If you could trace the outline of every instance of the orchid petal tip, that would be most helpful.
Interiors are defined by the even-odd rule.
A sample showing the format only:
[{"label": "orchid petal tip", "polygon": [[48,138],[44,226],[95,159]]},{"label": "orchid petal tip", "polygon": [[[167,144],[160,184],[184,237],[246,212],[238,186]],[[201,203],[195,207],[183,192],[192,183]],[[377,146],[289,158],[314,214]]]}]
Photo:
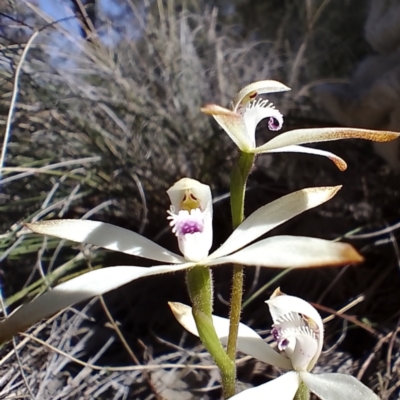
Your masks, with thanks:
[{"label": "orchid petal tip", "polygon": [[[280,289],[280,287],[279,287],[277,288],[276,288],[272,294],[271,293],[270,299],[272,299],[279,296],[284,295],[284,294]],[[267,303],[268,301],[269,300],[265,301]]]},{"label": "orchid petal tip", "polygon": [[176,302],[168,302],[168,304],[170,308],[176,319],[180,322],[181,322],[182,318],[189,313],[190,313],[190,307],[187,306],[182,303]]}]

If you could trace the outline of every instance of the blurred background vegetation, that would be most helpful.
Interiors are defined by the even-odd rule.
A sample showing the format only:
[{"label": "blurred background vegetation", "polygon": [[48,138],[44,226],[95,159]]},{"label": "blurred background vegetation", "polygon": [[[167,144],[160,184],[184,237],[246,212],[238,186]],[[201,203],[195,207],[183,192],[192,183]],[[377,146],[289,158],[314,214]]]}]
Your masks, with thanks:
[{"label": "blurred background vegetation", "polygon": [[[169,206],[165,190],[183,175],[195,178],[211,185],[215,197],[215,247],[229,235],[229,172],[238,150],[210,118],[198,112],[203,103],[212,102],[227,106],[238,90],[254,80],[276,79],[293,88],[291,92],[269,96],[285,116],[285,129],[337,125],[329,111],[319,102],[316,87],[327,82],[340,82],[349,78],[361,61],[375,53],[365,38],[364,26],[372,8],[367,0],[239,0],[235,1],[165,0],[65,0],[60,2],[9,0],[0,4],[0,133],[5,132],[16,72],[23,50],[32,33],[39,31],[22,65],[19,90],[12,123],[1,180],[1,292],[10,309],[72,273],[104,265],[147,265],[142,260],[25,233],[22,222],[46,218],[89,218],[107,221],[139,232],[176,251],[175,239],[167,227],[166,210]],[[277,284],[283,291],[335,310],[363,297],[348,313],[348,318],[337,318],[327,325],[327,346],[333,346],[319,367],[325,370],[348,371],[362,378],[385,399],[398,398],[398,367],[394,355],[398,354],[397,322],[400,307],[398,231],[389,227],[399,221],[400,178],[374,151],[369,142],[344,141],[323,146],[340,154],[350,166],[343,174],[327,161],[304,155],[268,155],[259,157],[249,183],[247,214],[265,203],[299,188],[318,185],[345,184],[336,199],[275,231],[351,241],[367,259],[363,266],[289,273],[256,297],[244,311],[244,319],[257,329],[270,327],[265,301]],[[78,309],[85,312],[70,311],[30,330],[44,344],[22,336],[2,349],[0,398],[75,399],[219,399],[218,375],[194,338],[184,335],[167,310],[166,301],[188,302],[182,273],[134,283]],[[216,314],[227,315],[230,283],[230,267],[215,270]],[[244,385],[257,384],[278,372],[250,361],[240,364],[240,379]],[[249,267],[246,274],[246,298],[277,275],[276,271],[261,271]],[[257,140],[264,141],[273,134],[261,123]],[[380,1],[390,11],[394,1]],[[75,362],[74,357],[100,367]]]}]

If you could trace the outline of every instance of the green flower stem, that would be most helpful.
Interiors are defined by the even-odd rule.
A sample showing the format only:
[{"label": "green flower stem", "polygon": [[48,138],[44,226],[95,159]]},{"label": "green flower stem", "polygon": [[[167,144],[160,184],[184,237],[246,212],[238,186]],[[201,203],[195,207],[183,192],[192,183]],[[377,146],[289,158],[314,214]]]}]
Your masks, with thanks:
[{"label": "green flower stem", "polygon": [[[231,210],[233,226],[234,229],[242,223],[244,219],[244,204],[247,179],[253,167],[254,163],[255,155],[250,153],[244,153],[242,152],[237,163],[234,167],[232,172],[230,189],[231,193]],[[239,325],[241,313],[241,308],[242,302],[244,273],[242,265],[234,265],[232,284],[231,300],[230,305],[230,326],[227,349],[227,353],[230,359],[234,362],[236,355],[236,351]]]},{"label": "green flower stem", "polygon": [[193,308],[199,309],[207,316],[211,318],[213,309],[213,285],[211,272],[210,268],[203,266],[197,266],[192,268],[187,272],[186,277],[187,285]]},{"label": "green flower stem", "polygon": [[230,309],[230,323],[228,340],[227,347],[227,353],[230,359],[234,360],[236,356],[236,351],[238,334],[239,322],[240,324],[242,296],[244,277],[243,265],[234,265],[233,271],[232,284],[231,296]]},{"label": "green flower stem", "polygon": [[221,373],[221,378],[224,398],[227,399],[235,394],[235,376],[236,374],[234,361],[229,358],[216,333],[212,319],[213,297],[213,285],[211,271],[208,267],[200,266],[196,266],[188,271],[186,276],[188,289],[192,304],[192,311],[201,340],[204,345],[213,358]]},{"label": "green flower stem", "polygon": [[301,382],[299,387],[294,397],[294,400],[310,400],[310,392],[308,388],[304,383],[305,382]]},{"label": "green flower stem", "polygon": [[242,152],[237,163],[234,167],[232,172],[231,179],[230,188],[231,210],[233,227],[234,229],[242,223],[244,219],[244,204],[247,180],[250,173],[253,167],[254,163],[255,155],[251,153],[244,153]]}]

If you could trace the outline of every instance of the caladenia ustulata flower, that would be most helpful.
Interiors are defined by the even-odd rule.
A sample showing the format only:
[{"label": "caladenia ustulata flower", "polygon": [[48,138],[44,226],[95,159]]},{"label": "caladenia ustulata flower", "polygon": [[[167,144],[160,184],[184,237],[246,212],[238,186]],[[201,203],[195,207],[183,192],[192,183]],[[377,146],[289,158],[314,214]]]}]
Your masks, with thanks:
[{"label": "caladenia ustulata flower", "polygon": [[377,131],[364,129],[346,128],[316,128],[291,130],[278,135],[261,146],[256,146],[255,134],[258,123],[267,118],[269,130],[276,131],[281,130],[283,123],[283,117],[273,104],[260,96],[270,93],[288,91],[288,87],[278,81],[270,80],[265,80],[252,83],[244,88],[239,92],[230,109],[214,104],[208,104],[202,108],[203,112],[213,116],[218,123],[225,131],[242,152],[255,154],[283,152],[294,152],[312,154],[326,157],[332,160],[340,170],[345,170],[348,166],[343,159],[330,152],[318,149],[300,146],[304,144],[354,138],[365,139],[380,142],[387,142],[400,137],[400,133],[385,131]]},{"label": "caladenia ustulata flower", "polygon": [[[322,320],[317,310],[301,298],[282,294],[278,288],[267,302],[273,321],[271,334],[277,350],[267,344],[252,328],[240,323],[238,337],[238,350],[261,361],[290,371],[277,378],[257,387],[248,389],[230,398],[234,400],[293,400],[301,384],[306,386],[309,390],[323,400],[380,400],[377,395],[353,376],[339,373],[312,374],[311,371],[317,362],[322,350],[324,329]],[[169,303],[176,318],[186,330],[198,336],[198,332],[192,315],[191,308],[180,303]],[[222,343],[226,343],[229,330],[229,320],[221,317],[213,316],[213,322],[217,335]]]},{"label": "caladenia ustulata flower", "polygon": [[299,268],[329,266],[337,266],[361,262],[363,259],[352,246],[348,244],[307,237],[287,236],[275,236],[252,243],[261,236],[294,217],[327,201],[335,195],[340,187],[320,187],[304,189],[285,196],[258,209],[239,225],[228,238],[216,251],[208,255],[212,240],[212,200],[210,188],[193,179],[183,178],[167,190],[172,204],[169,213],[170,224],[177,237],[183,257],[160,246],[141,235],[129,230],[103,222],[88,220],[50,220],[25,224],[33,232],[81,243],[87,243],[106,249],[157,261],[165,264],[150,267],[130,266],[117,266],[98,269],[83,274],[58,285],[21,307],[6,319],[0,322],[0,343],[42,319],[76,303],[107,292],[134,280],[153,275],[191,269],[197,266],[209,267],[231,263],[236,263],[248,266],[256,266],[280,268]]}]

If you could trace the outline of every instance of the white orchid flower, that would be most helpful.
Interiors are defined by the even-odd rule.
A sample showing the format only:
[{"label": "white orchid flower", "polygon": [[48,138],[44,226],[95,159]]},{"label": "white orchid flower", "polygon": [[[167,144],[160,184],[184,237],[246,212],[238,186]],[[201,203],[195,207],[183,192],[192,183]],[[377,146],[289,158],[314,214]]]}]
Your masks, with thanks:
[{"label": "white orchid flower", "polygon": [[212,197],[210,187],[195,180],[187,178],[183,178],[172,186],[167,192],[171,202],[171,208],[169,212],[170,225],[178,240],[179,247],[186,260],[191,261],[199,261],[207,257],[212,244],[213,237],[212,218]]},{"label": "white orchid flower", "polygon": [[[317,310],[304,300],[297,297],[282,294],[278,288],[267,302],[273,321],[271,333],[279,352],[268,345],[252,328],[240,323],[238,337],[238,350],[261,361],[290,371],[279,377],[269,382],[254,388],[247,389],[231,398],[233,400],[293,400],[301,382],[305,384],[309,390],[323,400],[379,400],[378,396],[353,376],[337,373],[312,374],[311,371],[321,354],[323,342],[323,322]],[[194,335],[199,336],[192,314],[191,307],[178,303],[169,303],[175,316],[182,326]],[[213,316],[214,327],[219,338],[224,345],[227,341],[229,330],[229,320],[221,317]]]},{"label": "white orchid flower", "polygon": [[255,134],[258,123],[264,119],[268,119],[268,126],[271,131],[281,130],[283,123],[283,117],[273,104],[259,96],[268,93],[287,91],[291,89],[279,82],[271,80],[265,80],[252,83],[241,90],[232,104],[232,109],[228,109],[215,104],[209,104],[201,108],[203,112],[212,116],[225,131],[242,152],[256,154],[282,152],[294,152],[312,154],[326,157],[333,161],[340,170],[344,170],[348,167],[344,160],[331,152],[307,147],[299,146],[304,144],[354,138],[366,139],[379,142],[387,142],[400,137],[399,133],[384,131],[376,131],[363,129],[343,128],[327,128],[297,129],[280,134],[261,146],[256,146]]},{"label": "white orchid flower", "polygon": [[31,231],[77,242],[95,245],[106,249],[146,258],[167,264],[150,267],[128,266],[109,267],[90,271],[61,284],[18,309],[15,313],[0,323],[0,343],[20,331],[68,306],[114,289],[136,279],[148,276],[181,270],[186,270],[195,266],[213,266],[230,263],[236,263],[249,266],[253,265],[281,268],[298,268],[348,264],[361,262],[362,258],[351,245],[307,237],[279,236],[272,237],[250,244],[264,234],[301,213],[325,202],[334,196],[340,187],[325,187],[309,188],[292,193],[262,207],[247,218],[216,251],[209,255],[209,250],[212,243],[212,200],[210,187],[192,179],[183,178],[167,191],[172,204],[169,213],[170,224],[177,237],[183,257],[164,248],[137,233],[103,222],[87,220],[49,220],[26,224]]}]

